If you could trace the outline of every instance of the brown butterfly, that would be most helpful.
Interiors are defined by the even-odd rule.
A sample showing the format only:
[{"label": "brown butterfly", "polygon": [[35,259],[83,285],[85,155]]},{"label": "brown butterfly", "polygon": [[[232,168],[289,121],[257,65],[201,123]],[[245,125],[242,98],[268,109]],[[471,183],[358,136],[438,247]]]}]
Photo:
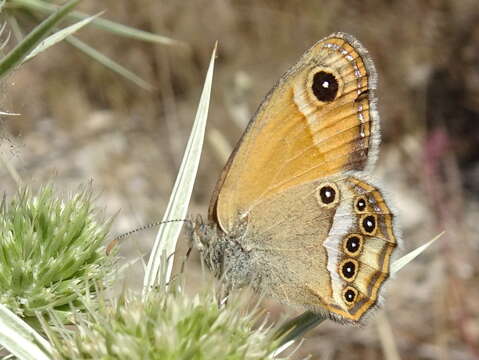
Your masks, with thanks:
[{"label": "brown butterfly", "polygon": [[370,177],[377,155],[380,140],[379,117],[376,106],[377,75],[372,61],[364,47],[351,35],[336,33],[318,42],[303,55],[297,64],[283,75],[261,104],[229,159],[218,182],[210,204],[208,222],[196,219],[191,230],[191,236],[208,267],[232,289],[250,284],[255,290],[289,304],[299,305],[342,322],[358,322],[380,302],[381,291],[389,276],[391,257],[398,244],[397,224],[383,193]]}]

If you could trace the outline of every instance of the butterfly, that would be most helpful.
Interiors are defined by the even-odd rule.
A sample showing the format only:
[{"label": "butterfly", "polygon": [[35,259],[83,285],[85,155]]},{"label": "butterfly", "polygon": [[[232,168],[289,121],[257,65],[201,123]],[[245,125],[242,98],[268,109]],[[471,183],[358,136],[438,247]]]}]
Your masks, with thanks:
[{"label": "butterfly", "polygon": [[335,33],[321,40],[304,53],[300,60],[284,74],[262,102],[230,157],[218,181],[211,200],[207,220],[195,219],[189,233],[208,268],[231,289],[250,285],[257,291],[285,303],[300,306],[342,322],[358,323],[380,303],[384,286],[390,274],[391,259],[399,243],[397,220],[383,192],[370,175],[376,161],[380,139],[380,128],[376,94],[377,76],[374,65],[366,49],[351,34]]}]

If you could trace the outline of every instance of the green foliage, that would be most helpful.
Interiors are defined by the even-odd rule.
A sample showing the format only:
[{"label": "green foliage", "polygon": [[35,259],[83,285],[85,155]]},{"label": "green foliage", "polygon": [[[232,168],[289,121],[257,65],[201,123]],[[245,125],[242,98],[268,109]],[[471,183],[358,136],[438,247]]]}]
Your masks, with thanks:
[{"label": "green foliage", "polygon": [[57,343],[55,359],[133,359],[192,360],[215,359],[236,360],[273,359],[272,353],[278,345],[273,339],[273,329],[264,326],[254,327],[259,314],[257,310],[244,310],[238,298],[232,298],[227,306],[219,308],[215,297],[212,291],[194,296],[187,296],[179,286],[171,290],[152,291],[144,302],[139,296],[124,295],[113,304],[104,303],[92,313],[88,313],[86,318],[79,321],[79,329],[72,335],[67,334],[66,329],[53,335],[52,342]]},{"label": "green foliage", "polygon": [[[29,53],[23,47],[28,46],[30,50],[40,39],[39,34],[43,37],[46,32],[54,29],[54,25],[61,19],[65,18],[82,21],[91,20],[90,25],[115,35],[168,46],[178,46],[188,50],[186,43],[163,36],[127,26],[100,17],[96,17],[77,11],[71,11],[80,0],[72,0],[61,7],[49,1],[37,0],[0,0],[0,11],[4,10],[5,17],[9,19],[11,23],[15,24],[17,38],[21,35],[24,29],[29,27],[34,23],[37,27],[16,45],[16,52],[12,52],[8,61],[2,60],[0,64],[0,77],[23,59]],[[152,90],[152,85],[104,54],[78,39],[71,36],[64,40],[97,62],[135,84],[147,90]],[[50,16],[39,25],[40,20],[46,14]],[[37,36],[38,40],[34,45],[31,36]]]},{"label": "green foliage", "polygon": [[56,196],[51,186],[45,186],[35,194],[27,188],[19,192],[11,201],[3,200],[0,210],[0,303],[4,304],[15,313],[30,322],[37,312],[44,312],[51,308],[64,318],[68,318],[70,314],[70,304],[74,304],[77,308],[82,309],[82,302],[78,300],[87,290],[83,284],[87,280],[102,283],[108,279],[113,267],[110,259],[104,253],[103,244],[109,228],[109,222],[99,223],[95,220],[95,211],[92,205],[91,190],[83,189],[65,201]]},{"label": "green foliage", "polygon": [[81,0],[71,0],[41,23],[33,30],[10,52],[0,61],[0,78],[16,67],[47,35],[79,2]]}]

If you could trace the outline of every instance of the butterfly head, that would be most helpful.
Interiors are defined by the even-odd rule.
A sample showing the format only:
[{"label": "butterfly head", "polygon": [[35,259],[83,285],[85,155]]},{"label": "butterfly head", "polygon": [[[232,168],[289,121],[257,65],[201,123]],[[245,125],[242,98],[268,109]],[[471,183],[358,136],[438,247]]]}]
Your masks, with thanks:
[{"label": "butterfly head", "polygon": [[215,229],[206,222],[201,215],[197,215],[192,221],[187,224],[188,238],[199,251],[203,252],[205,248],[209,247],[211,240],[215,238],[216,233]]}]

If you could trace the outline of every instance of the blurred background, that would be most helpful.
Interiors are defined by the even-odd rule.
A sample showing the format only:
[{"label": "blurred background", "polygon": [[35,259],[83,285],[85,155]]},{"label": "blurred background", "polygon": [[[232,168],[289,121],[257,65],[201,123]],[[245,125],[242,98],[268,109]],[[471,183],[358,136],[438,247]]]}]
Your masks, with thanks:
[{"label": "blurred background", "polygon": [[[316,41],[336,31],[349,32],[358,38],[371,53],[379,73],[379,104],[383,139],[376,175],[386,186],[397,207],[404,235],[403,252],[410,251],[445,230],[445,235],[391,281],[384,308],[362,328],[352,328],[327,322],[307,334],[303,344],[293,357],[299,359],[309,354],[316,359],[479,359],[479,48],[479,4],[477,0],[367,0],[359,1],[293,0],[280,2],[271,0],[159,0],[84,0],[78,9],[93,14],[106,9],[105,18],[182,41],[186,46],[154,44],[115,36],[91,27],[81,30],[78,37],[152,84],[153,89],[147,91],[112,72],[66,43],[58,45],[23,66],[1,83],[1,110],[22,114],[3,118],[1,128],[3,162],[14,168],[25,183],[38,185],[51,180],[61,189],[72,191],[91,180],[98,195],[97,203],[109,216],[117,214],[112,233],[121,233],[162,218],[193,121],[209,59],[215,40],[219,42],[206,142],[190,210],[191,214],[206,214],[211,191],[232,148],[264,96],[282,74]],[[125,241],[120,252],[128,259],[147,255],[154,238],[154,232],[144,232]],[[8,195],[16,190],[17,184],[5,165],[0,170],[2,189]],[[270,302],[266,303],[273,319],[293,315],[299,311]],[[195,253],[187,273],[192,278],[201,277],[198,257]],[[27,30],[32,13],[18,11],[14,16]],[[141,284],[142,268],[130,274],[131,283]],[[19,35],[15,23],[8,21],[13,34]]]}]

